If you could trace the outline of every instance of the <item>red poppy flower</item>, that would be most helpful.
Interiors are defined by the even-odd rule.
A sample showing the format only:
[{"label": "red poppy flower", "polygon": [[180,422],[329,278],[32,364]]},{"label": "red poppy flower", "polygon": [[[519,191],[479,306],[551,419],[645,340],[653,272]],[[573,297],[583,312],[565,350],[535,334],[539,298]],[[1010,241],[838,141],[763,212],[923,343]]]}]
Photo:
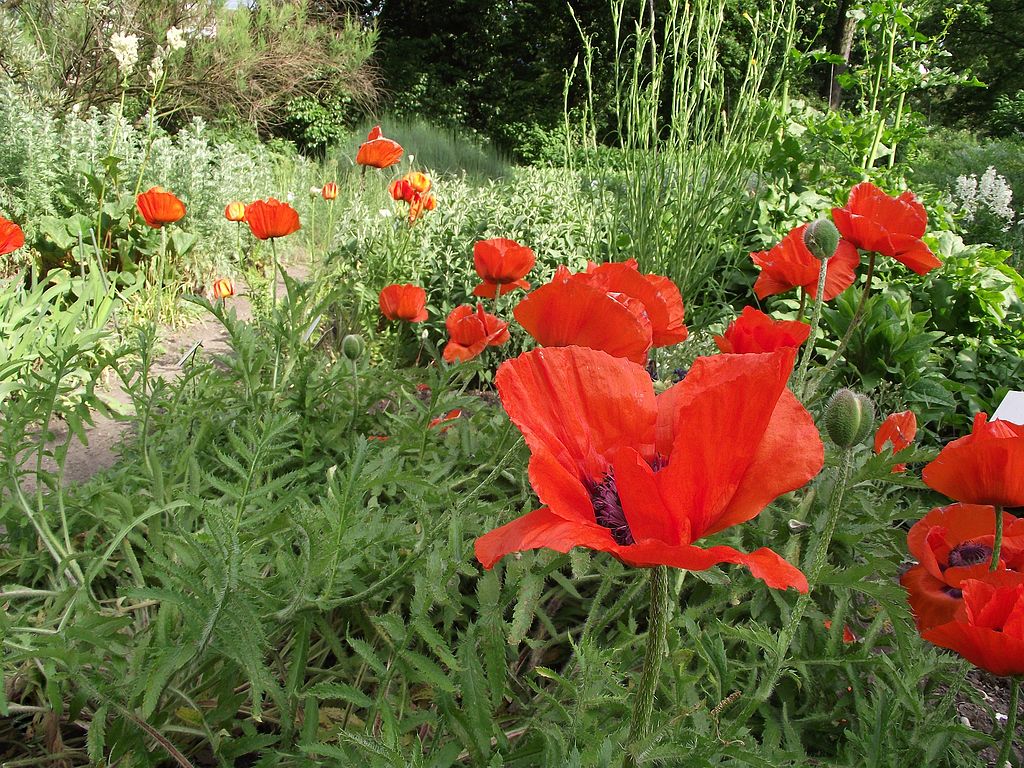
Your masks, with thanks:
[{"label": "red poppy flower", "polygon": [[[919,562],[901,577],[901,583],[908,592],[908,598],[919,629],[925,629],[951,621],[961,602],[961,585],[965,579],[980,578],[988,573],[995,536],[995,514],[992,506],[968,504],[954,504],[934,509],[911,527],[907,539],[909,552]],[[1024,571],[1024,521],[1003,511],[1004,530],[999,565],[1000,570]]]},{"label": "red poppy flower", "polygon": [[338,185],[334,182],[328,182],[321,188],[321,195],[325,201],[332,201],[336,199],[338,195]]},{"label": "red poppy flower", "polygon": [[389,167],[399,162],[403,154],[403,149],[397,142],[383,137],[380,126],[375,126],[368,134],[367,141],[360,145],[357,153],[356,162],[360,165],[382,169]]},{"label": "red poppy flower", "polygon": [[[842,639],[844,643],[849,644],[856,642],[857,638],[847,625],[844,625]],[[832,624],[832,620],[825,620],[824,625],[826,630],[831,630]]]},{"label": "red poppy flower", "polygon": [[[448,412],[446,415],[437,417],[431,420],[428,425],[428,430],[448,422],[461,418],[463,411],[459,407]],[[440,432],[441,434],[445,434],[451,427],[451,425],[441,427]]]},{"label": "red poppy flower", "polygon": [[[784,237],[780,243],[768,251],[751,253],[751,260],[762,269],[753,289],[759,299],[791,290],[802,286],[811,298],[816,298],[819,273],[821,263],[807,248],[804,239],[805,224],[794,229]],[[836,253],[827,261],[824,300],[830,301],[848,288],[855,281],[855,270],[860,262],[860,256],[855,246],[846,240],[840,240]]]},{"label": "red poppy flower", "polygon": [[24,245],[25,241],[24,233],[20,226],[0,216],[0,255],[6,255],[16,250]]},{"label": "red poppy flower", "polygon": [[143,193],[137,195],[137,207],[149,227],[160,228],[166,224],[173,223],[181,219],[186,213],[185,205],[173,193],[165,191],[162,187],[156,186]]},{"label": "red poppy flower", "polygon": [[603,288],[608,293],[619,294],[641,302],[651,324],[652,346],[663,347],[679,343],[687,338],[688,330],[684,324],[684,306],[678,287],[668,278],[660,275],[640,273],[635,258],[622,262],[613,262],[598,264],[589,264],[586,272],[572,278]]},{"label": "red poppy flower", "polygon": [[641,302],[621,294],[611,294],[598,285],[576,279],[565,267],[559,267],[553,280],[528,294],[514,309],[514,317],[536,341],[546,347],[581,346],[604,351],[613,356],[625,358],[640,364],[644,363],[652,343],[652,331],[651,322]]},{"label": "red poppy flower", "polygon": [[544,506],[478,538],[475,544],[476,557],[487,569],[509,553],[540,548],[566,552],[577,545],[609,553],[632,567],[662,565],[701,571],[723,562],[743,564],[771,587],[808,590],[802,573],[767,547],[748,554],[724,545],[700,548],[695,541],[753,518],[778,495],[799,488],[816,475],[823,465],[823,445],[810,415],[786,386],[795,358],[794,349],[759,355],[722,355],[697,359],[685,380],[657,396],[645,368],[602,352],[581,347],[533,350],[501,365],[496,376],[497,391],[510,418],[523,434],[530,449],[529,478]]},{"label": "red poppy flower", "polygon": [[[907,447],[913,442],[917,429],[916,415],[910,410],[902,412],[894,413],[887,417],[877,430],[874,441],[874,453],[879,454],[887,443],[891,445],[893,452],[897,453]],[[893,473],[904,472],[907,464],[895,464],[892,470]]]},{"label": "red poppy flower", "polygon": [[954,651],[978,667],[1000,676],[1024,675],[1024,574],[1013,572],[986,573],[982,578],[966,579],[962,584],[962,604],[951,621],[922,631],[922,638],[934,644]]},{"label": "red poppy flower", "polygon": [[245,218],[245,204],[239,201],[232,201],[225,208],[224,215],[227,220],[233,222],[242,222]]},{"label": "red poppy flower", "polygon": [[411,323],[417,323],[426,320],[428,316],[426,308],[426,293],[423,288],[412,284],[393,284],[384,288],[379,295],[379,307],[382,314],[389,320],[399,320]]},{"label": "red poppy flower", "polygon": [[422,195],[428,193],[432,188],[432,181],[428,175],[424,173],[416,171],[411,171],[404,176],[404,180],[408,182],[413,191]]},{"label": "red poppy flower", "polygon": [[473,247],[474,263],[477,273],[484,282],[474,288],[473,295],[483,298],[494,298],[498,290],[503,295],[518,288],[529,289],[530,283],[523,279],[535,264],[535,255],[533,250],[509,239],[496,238],[477,242]]},{"label": "red poppy flower", "polygon": [[218,300],[227,298],[235,295],[234,287],[232,281],[227,278],[221,278],[214,281],[212,289],[213,297]]},{"label": "red poppy flower", "polygon": [[478,303],[476,307],[469,305],[463,305],[456,308],[451,312],[446,320],[446,327],[450,338],[443,352],[443,358],[446,362],[467,361],[477,356],[488,346],[498,346],[509,340],[508,324],[490,313],[485,312],[482,304]]},{"label": "red poppy flower", "polygon": [[255,237],[261,240],[284,237],[298,231],[301,227],[297,211],[288,204],[272,198],[265,200],[256,200],[245,207],[245,219]]},{"label": "red poppy flower", "polygon": [[721,352],[739,354],[769,352],[784,348],[797,348],[809,339],[810,325],[799,321],[777,321],[757,309],[747,306],[743,310],[740,316],[729,325],[723,336],[714,337],[715,342]]},{"label": "red poppy flower", "polygon": [[410,183],[404,178],[392,180],[389,186],[389,193],[392,198],[397,201],[411,202],[415,193]]},{"label": "red poppy flower", "polygon": [[430,211],[436,209],[436,197],[432,194],[422,194],[414,192],[412,198],[409,202],[409,224],[412,225],[421,216],[424,211]]},{"label": "red poppy flower", "polygon": [[1024,506],[1024,427],[1004,420],[987,421],[986,413],[978,413],[975,418],[972,433],[947,444],[935,459],[924,468],[922,478],[929,487],[955,500],[975,504],[988,504],[1009,507]]},{"label": "red poppy flower", "polygon": [[917,273],[922,275],[942,264],[921,239],[927,229],[927,213],[911,191],[906,191],[897,197],[891,197],[871,182],[862,182],[852,189],[846,207],[832,209],[834,222],[843,237],[862,250],[876,252],[896,259]]}]

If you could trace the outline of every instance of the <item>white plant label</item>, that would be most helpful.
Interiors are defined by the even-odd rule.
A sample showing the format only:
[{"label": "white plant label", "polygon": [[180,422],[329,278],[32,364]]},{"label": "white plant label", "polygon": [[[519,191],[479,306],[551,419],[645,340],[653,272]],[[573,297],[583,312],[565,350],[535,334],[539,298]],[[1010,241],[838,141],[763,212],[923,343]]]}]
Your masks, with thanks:
[{"label": "white plant label", "polygon": [[992,420],[999,419],[1011,422],[1020,425],[1024,425],[1024,392],[1018,391],[1009,391],[992,416]]}]

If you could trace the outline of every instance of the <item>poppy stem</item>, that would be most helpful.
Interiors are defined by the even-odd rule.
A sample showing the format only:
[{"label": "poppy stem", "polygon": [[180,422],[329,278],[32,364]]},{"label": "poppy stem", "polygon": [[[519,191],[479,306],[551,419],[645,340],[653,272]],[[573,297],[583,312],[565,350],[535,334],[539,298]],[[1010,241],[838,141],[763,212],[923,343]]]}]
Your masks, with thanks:
[{"label": "poppy stem", "polygon": [[1009,764],[1013,748],[1013,740],[1015,735],[1017,714],[1019,703],[1020,678],[1015,676],[1010,678],[1010,696],[1003,742],[996,765],[1000,768]]},{"label": "poppy stem", "polygon": [[989,569],[992,573],[998,569],[1003,536],[1003,509],[1002,505],[994,504],[995,524],[995,535],[993,545],[992,556]]},{"label": "poppy stem", "polygon": [[[666,566],[657,566],[650,569],[650,609],[648,623],[647,643],[642,671],[635,695],[635,704],[627,740],[629,749],[633,748],[650,734],[654,702],[667,640],[667,631],[669,607],[668,575]],[[625,764],[626,768],[634,768],[638,764],[631,751],[626,757]]]},{"label": "poppy stem", "polygon": [[816,336],[820,322],[827,271],[828,259],[821,259],[814,306],[812,312],[810,324],[810,333],[804,349],[797,377],[793,388],[795,392],[803,393],[809,363],[814,351]]},{"label": "poppy stem", "polygon": [[801,285],[800,290],[800,302],[798,310],[797,321],[802,321],[806,307],[807,293],[805,289]]}]

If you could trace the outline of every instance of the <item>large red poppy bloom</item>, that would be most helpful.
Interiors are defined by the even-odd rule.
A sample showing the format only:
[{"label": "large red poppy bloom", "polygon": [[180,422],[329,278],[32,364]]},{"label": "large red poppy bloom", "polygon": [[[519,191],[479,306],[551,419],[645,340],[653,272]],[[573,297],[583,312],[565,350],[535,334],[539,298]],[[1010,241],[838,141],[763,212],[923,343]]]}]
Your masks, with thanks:
[{"label": "large red poppy bloom", "polygon": [[6,255],[16,250],[24,245],[25,241],[23,230],[16,224],[0,216],[0,255]]},{"label": "large red poppy bloom", "polygon": [[579,280],[564,267],[559,267],[552,281],[531,292],[514,309],[514,317],[536,341],[545,347],[581,346],[604,351],[611,355],[643,364],[652,345],[652,325],[643,303],[620,293],[610,293],[603,287],[588,280]]},{"label": "large red poppy bloom", "polygon": [[[902,412],[894,413],[887,417],[877,430],[874,440],[874,452],[877,454],[881,453],[886,444],[891,445],[893,452],[897,453],[910,445],[914,440],[917,429],[916,415],[910,410]],[[892,472],[896,473],[905,471],[907,464],[897,464],[893,466]]]},{"label": "large red poppy bloom", "polygon": [[474,289],[473,295],[483,298],[494,298],[499,291],[502,296],[518,288],[529,289],[530,283],[523,279],[535,264],[535,255],[533,250],[510,239],[501,238],[478,241],[475,245],[473,252],[475,269],[483,282]]},{"label": "large red poppy bloom", "polygon": [[247,205],[245,209],[245,220],[256,238],[262,240],[284,237],[298,231],[301,227],[297,211],[288,204],[272,198],[265,200],[257,200]]},{"label": "large red poppy bloom", "polygon": [[[821,262],[809,251],[804,240],[805,224],[794,229],[784,237],[780,243],[768,251],[751,253],[751,259],[762,270],[754,286],[754,292],[760,300],[802,286],[811,298],[816,298],[818,280]],[[827,262],[824,301],[830,301],[848,288],[855,281],[855,270],[860,262],[860,256],[855,246],[846,240],[841,239],[836,252]]]},{"label": "large red poppy bloom", "polygon": [[947,444],[935,459],[923,469],[922,478],[929,487],[955,500],[975,504],[988,504],[1009,507],[1024,506],[1024,427],[1004,420],[987,421],[986,413],[978,413],[975,417],[972,433]]},{"label": "large red poppy bloom", "polygon": [[[954,504],[934,509],[910,528],[907,541],[910,554],[919,562],[901,577],[901,583],[908,592],[908,598],[919,629],[926,629],[952,620],[961,603],[961,585],[965,579],[982,578],[989,570],[995,535],[995,521],[994,508],[986,505]],[[1004,511],[1003,516],[1004,531],[998,566],[1000,570],[1024,571],[1024,521]]]},{"label": "large red poppy bloom", "polygon": [[186,209],[182,201],[172,193],[164,190],[161,186],[154,186],[144,193],[137,195],[137,207],[144,220],[150,227],[159,228],[166,224],[173,223],[184,217]]},{"label": "large red poppy bloom", "polygon": [[396,142],[383,136],[380,126],[373,126],[367,137],[367,141],[360,145],[357,153],[356,162],[361,165],[383,169],[391,166],[399,162],[403,154],[403,148]]},{"label": "large red poppy bloom", "polygon": [[832,209],[834,222],[843,237],[862,250],[871,251],[894,258],[920,275],[942,265],[921,238],[926,232],[928,214],[912,192],[906,191],[897,197],[891,197],[871,182],[862,182],[852,189],[846,207]]},{"label": "large red poppy bloom", "polygon": [[482,304],[478,303],[476,307],[469,305],[463,305],[456,308],[451,312],[446,320],[446,328],[450,338],[443,352],[443,358],[446,362],[467,361],[477,356],[488,346],[499,346],[509,340],[508,323],[485,311]]},{"label": "large red poppy bloom", "polygon": [[666,565],[689,570],[703,570],[719,563],[741,563],[772,587],[808,590],[802,573],[766,547],[747,554],[725,545],[703,548],[693,545],[697,540],[751,519],[778,495],[801,487],[819,472],[823,464],[823,445],[810,415],[786,387],[795,356],[794,349],[759,355],[721,355],[696,360],[685,380],[657,396],[645,368],[596,350],[572,347],[534,350],[501,365],[496,376],[497,390],[512,422],[521,430],[530,449],[529,478],[544,506],[476,539],[475,554],[485,568],[491,568],[503,555],[542,547],[565,553],[577,545],[609,553],[631,566]]},{"label": "large red poppy bloom", "polygon": [[954,651],[978,667],[1000,676],[1018,676],[1024,674],[1024,573],[1004,572],[986,573],[981,578],[965,580],[962,584],[962,604],[951,621],[921,632],[922,638],[934,644]]},{"label": "large red poppy bloom", "polygon": [[740,316],[729,325],[723,336],[714,337],[715,342],[721,352],[737,354],[771,352],[784,348],[797,348],[809,339],[810,327],[807,323],[796,321],[779,321],[752,307],[746,306]]},{"label": "large red poppy bloom", "polygon": [[386,287],[379,293],[379,307],[383,316],[390,320],[398,320],[411,323],[418,323],[426,320],[428,316],[426,308],[426,291],[420,286],[408,284],[393,284]]}]

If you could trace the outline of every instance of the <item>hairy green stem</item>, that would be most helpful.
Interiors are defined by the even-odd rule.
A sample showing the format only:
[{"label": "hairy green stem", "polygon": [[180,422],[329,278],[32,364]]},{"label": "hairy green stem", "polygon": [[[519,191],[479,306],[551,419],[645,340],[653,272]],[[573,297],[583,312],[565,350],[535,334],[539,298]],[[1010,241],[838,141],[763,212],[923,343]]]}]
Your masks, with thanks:
[{"label": "hairy green stem", "polygon": [[806,343],[793,389],[795,392],[802,393],[803,391],[810,359],[813,355],[817,331],[820,323],[824,291],[827,274],[828,259],[822,259],[819,271],[815,300],[810,323],[810,334]]},{"label": "hairy green stem", "polygon": [[[669,607],[668,575],[666,566],[656,566],[650,570],[650,607],[646,650],[641,675],[635,696],[635,702],[627,742],[630,748],[650,734],[654,702],[667,640],[667,631]],[[634,768],[637,763],[633,755],[627,755],[625,763],[626,768]]]},{"label": "hairy green stem", "polygon": [[995,572],[998,567],[1003,537],[1003,506],[998,504],[994,505],[995,523],[995,534],[989,571]]},{"label": "hairy green stem", "polygon": [[1002,746],[996,764],[1000,768],[1009,764],[1013,746],[1019,700],[1020,678],[1015,676],[1010,678],[1010,698]]}]

